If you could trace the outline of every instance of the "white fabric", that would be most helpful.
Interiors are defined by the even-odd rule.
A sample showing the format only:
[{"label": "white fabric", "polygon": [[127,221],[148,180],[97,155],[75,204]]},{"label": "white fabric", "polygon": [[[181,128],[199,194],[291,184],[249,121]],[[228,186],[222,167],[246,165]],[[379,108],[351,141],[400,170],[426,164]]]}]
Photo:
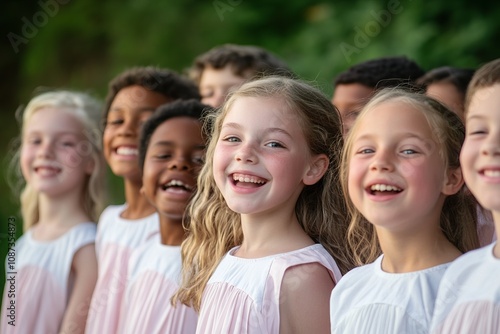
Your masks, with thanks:
[{"label": "white fabric", "polygon": [[432,323],[432,333],[479,333],[483,334],[500,333],[500,259],[494,257],[493,250],[496,242],[480,249],[468,252],[453,262],[445,274],[440,286],[434,315]]},{"label": "white fabric", "polygon": [[372,263],[353,269],[344,276],[333,290],[331,295],[330,308],[331,333],[368,333],[393,334],[408,333],[417,334],[429,332],[434,305],[440,281],[449,263],[414,272],[404,273],[388,273],[383,271],[381,267],[383,254]]}]

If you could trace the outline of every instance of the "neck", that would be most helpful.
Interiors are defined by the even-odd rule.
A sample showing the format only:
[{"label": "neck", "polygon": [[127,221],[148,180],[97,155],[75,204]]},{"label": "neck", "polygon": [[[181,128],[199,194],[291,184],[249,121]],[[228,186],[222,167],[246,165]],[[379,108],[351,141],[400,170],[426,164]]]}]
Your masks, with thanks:
[{"label": "neck", "polygon": [[244,238],[243,243],[236,253],[237,256],[251,258],[255,258],[292,251],[314,244],[313,240],[307,235],[300,225],[293,210],[286,212],[278,212],[271,215],[267,214],[257,215],[241,215],[241,221]]},{"label": "neck", "polygon": [[452,244],[448,240],[439,228],[438,221],[435,224],[419,225],[417,229],[409,231],[400,231],[396,232],[381,228],[377,228],[377,233],[381,248],[384,255],[382,266],[383,270],[392,273],[398,273],[418,271],[429,268],[452,261],[461,255],[460,251]]},{"label": "neck", "polygon": [[182,225],[182,219],[172,219],[160,214],[159,218],[160,222],[160,231],[161,243],[164,245],[176,246],[180,246],[185,237],[185,231]]},{"label": "neck", "polygon": [[82,200],[81,191],[74,191],[60,196],[53,197],[42,194],[39,195],[39,223],[45,225],[49,224],[53,226],[70,227],[82,222],[86,222],[91,221],[89,217],[84,211],[82,207]]},{"label": "neck", "polygon": [[129,219],[138,219],[146,217],[152,214],[156,211],[155,209],[140,192],[141,186],[142,188],[142,183],[129,180],[125,178],[125,199],[127,204],[127,208],[121,214],[122,218]]}]

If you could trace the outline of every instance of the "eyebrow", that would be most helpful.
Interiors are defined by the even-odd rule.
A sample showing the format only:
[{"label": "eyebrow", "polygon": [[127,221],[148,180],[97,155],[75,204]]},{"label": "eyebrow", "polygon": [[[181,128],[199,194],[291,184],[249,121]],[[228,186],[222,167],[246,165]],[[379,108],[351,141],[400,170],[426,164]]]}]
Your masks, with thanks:
[{"label": "eyebrow", "polygon": [[485,115],[472,114],[472,115],[467,117],[466,120],[467,121],[471,119],[478,119],[482,120],[486,118]]},{"label": "eyebrow", "polygon": [[[293,137],[285,130],[281,128],[273,127],[269,128],[267,128],[263,131],[264,133],[265,134],[272,133],[276,132],[281,133],[293,139]],[[227,128],[225,127],[233,128],[237,130],[242,130],[243,128],[243,126],[237,123],[227,123],[221,127],[223,128],[221,129]]]},{"label": "eyebrow", "polygon": [[[403,139],[409,139],[414,138],[423,142],[426,142],[430,140],[422,137],[413,133],[405,133],[401,135],[400,135],[398,139],[400,140]],[[355,137],[356,141],[359,140],[371,139],[371,138],[375,136],[371,134],[366,134],[356,138]]]},{"label": "eyebrow", "polygon": [[[135,110],[141,112],[149,111],[153,112],[158,108],[156,107],[144,106],[146,107],[141,107],[133,110]],[[119,106],[115,106],[117,107],[110,108],[109,113],[114,112],[118,112],[123,111],[123,107]]]},{"label": "eyebrow", "polygon": [[[167,141],[163,140],[164,141],[158,141],[152,144],[154,146],[175,146],[175,143],[171,141]],[[195,150],[196,149],[203,150],[207,147],[206,146],[202,144],[203,145],[194,145]]]}]

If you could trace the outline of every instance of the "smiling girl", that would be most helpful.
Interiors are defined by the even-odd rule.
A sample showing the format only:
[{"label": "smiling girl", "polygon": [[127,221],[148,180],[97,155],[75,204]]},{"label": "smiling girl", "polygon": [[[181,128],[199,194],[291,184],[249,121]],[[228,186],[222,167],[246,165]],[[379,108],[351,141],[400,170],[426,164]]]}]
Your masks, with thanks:
[{"label": "smiling girl", "polygon": [[348,237],[349,244],[359,265],[367,264],[348,272],[331,294],[331,313],[332,333],[428,333],[438,286],[444,272],[451,262],[463,253],[479,246],[475,229],[475,206],[465,192],[459,159],[460,149],[465,137],[464,127],[459,117],[438,102],[423,95],[394,89],[381,91],[363,110],[348,137],[343,153],[342,184],[352,216]]},{"label": "smiling girl", "polygon": [[343,239],[347,228],[345,206],[338,181],[339,151],[343,140],[339,114],[324,95],[315,88],[295,80],[271,77],[248,83],[233,93],[219,113],[215,115],[212,137],[207,150],[207,161],[200,174],[197,192],[189,211],[190,217],[189,234],[182,246],[184,279],[176,298],[200,310],[197,333],[329,333],[328,309],[330,293],[342,274],[352,267]]}]

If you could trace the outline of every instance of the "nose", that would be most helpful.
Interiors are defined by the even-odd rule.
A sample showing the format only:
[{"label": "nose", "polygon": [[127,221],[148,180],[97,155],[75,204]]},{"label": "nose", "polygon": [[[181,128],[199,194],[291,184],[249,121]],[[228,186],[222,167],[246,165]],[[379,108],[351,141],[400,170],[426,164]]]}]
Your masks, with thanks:
[{"label": "nose", "polygon": [[500,155],[500,130],[495,132],[498,132],[493,134],[493,130],[485,139],[481,148],[481,153],[484,155],[491,155],[493,156]]},{"label": "nose", "polygon": [[173,159],[168,163],[168,169],[173,170],[182,171],[186,171],[191,170],[192,166],[189,160],[184,157],[177,157]]},{"label": "nose", "polygon": [[255,149],[252,145],[253,144],[247,143],[249,144],[242,144],[236,153],[235,158],[236,161],[240,162],[253,164],[258,162],[258,159],[256,154]]},{"label": "nose", "polygon": [[54,157],[54,153],[53,149],[54,149],[52,141],[48,140],[44,140],[40,145],[37,151],[37,156],[41,158],[52,158]]},{"label": "nose", "polygon": [[139,126],[139,120],[130,119],[126,119],[123,123],[119,128],[118,131],[118,135],[125,136],[133,136],[137,133],[137,129]]},{"label": "nose", "polygon": [[389,151],[379,150],[375,155],[370,166],[370,170],[375,171],[391,171],[395,168],[394,167],[392,160],[392,155]]}]

